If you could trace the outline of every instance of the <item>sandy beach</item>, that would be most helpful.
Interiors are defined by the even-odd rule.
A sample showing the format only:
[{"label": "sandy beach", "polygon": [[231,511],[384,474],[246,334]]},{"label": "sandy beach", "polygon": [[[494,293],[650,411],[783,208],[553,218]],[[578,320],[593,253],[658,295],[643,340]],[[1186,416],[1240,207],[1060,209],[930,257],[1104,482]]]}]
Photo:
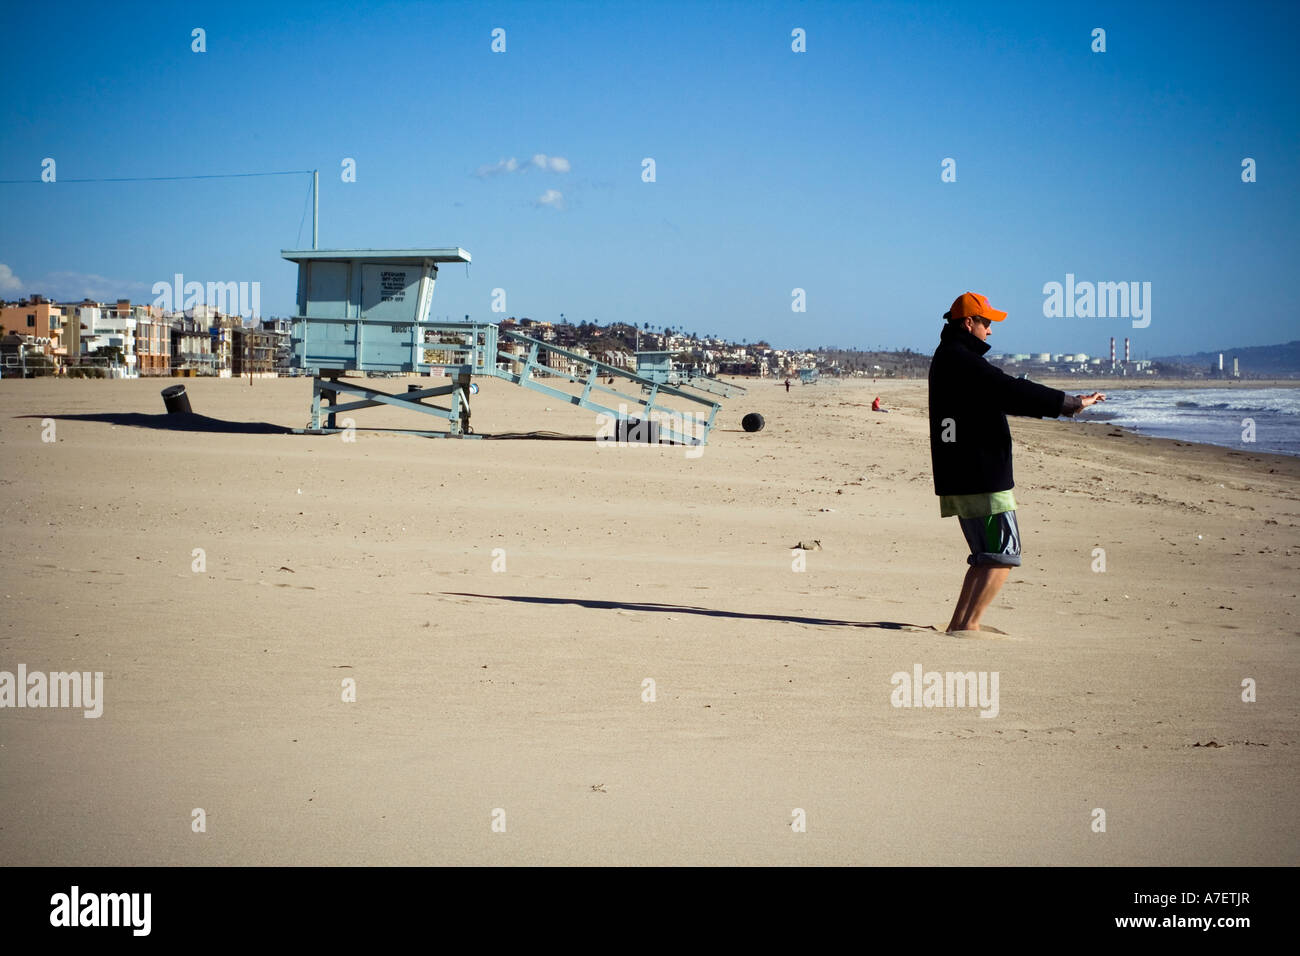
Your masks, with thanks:
[{"label": "sandy beach", "polygon": [[[189,431],[164,414],[159,389],[174,382],[44,380],[0,382],[0,438],[6,506],[0,550],[0,670],[103,672],[102,717],[71,709],[0,709],[0,858],[11,864],[806,864],[1293,865],[1300,862],[1297,607],[1300,584],[1300,459],[1135,436],[1101,424],[1012,419],[1024,559],[985,620],[1006,634],[962,639],[929,629],[948,621],[968,553],[954,519],[941,519],[931,483],[924,381],[864,381],[784,388],[752,381],[748,396],[725,400],[713,437],[698,458],[677,447],[607,447],[591,441],[449,440],[360,432],[355,441],[278,433],[307,423],[312,380],[185,380],[195,412],[229,425]],[[480,434],[542,430],[592,437],[595,416],[495,380],[480,380],[473,425]],[[998,673],[998,708],[895,706],[892,674],[922,672]],[[357,425],[411,425],[408,413],[355,412]],[[766,429],[745,434],[739,418],[757,410]],[[869,411],[878,394],[890,414]]]}]

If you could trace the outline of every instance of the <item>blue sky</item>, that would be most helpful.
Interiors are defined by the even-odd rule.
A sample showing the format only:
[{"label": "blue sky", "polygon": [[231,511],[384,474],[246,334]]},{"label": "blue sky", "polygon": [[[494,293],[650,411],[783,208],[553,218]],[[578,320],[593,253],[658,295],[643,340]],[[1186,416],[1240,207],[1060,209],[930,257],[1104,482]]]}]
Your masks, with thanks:
[{"label": "blue sky", "polygon": [[[1297,4],[537,3],[5,5],[0,180],[39,180],[43,158],[55,158],[59,183],[0,184],[0,295],[152,299],[152,284],[182,272],[188,281],[260,281],[264,314],[293,314],[296,271],[279,250],[310,246],[309,176],[128,183],[72,183],[71,179],[321,169],[321,248],[463,246],[474,264],[442,269],[432,312],[492,321],[491,290],[505,288],[509,315],[647,323],[784,345],[933,348],[948,303],[969,288],[1011,314],[990,340],[996,351],[1105,351],[1108,336],[1131,336],[1137,356],[1272,343],[1298,338],[1292,296],[1299,251]],[[1043,285],[1075,280],[1151,282],[1151,325],[1140,330],[1123,318],[1045,318]],[[1257,161],[1257,182],[1241,182],[1242,158]],[[807,53],[792,52],[792,29],[806,30]],[[206,53],[191,52],[193,28],[206,30]],[[956,160],[956,182],[941,183],[941,161]],[[792,289],[805,289],[807,312],[791,311]],[[343,159],[356,160],[356,183],[341,182]],[[642,182],[642,158],[655,159],[656,182]],[[1091,51],[1095,27],[1106,29],[1106,53]],[[506,30],[506,53],[491,52],[496,27]],[[513,156],[515,172],[487,171]]]}]

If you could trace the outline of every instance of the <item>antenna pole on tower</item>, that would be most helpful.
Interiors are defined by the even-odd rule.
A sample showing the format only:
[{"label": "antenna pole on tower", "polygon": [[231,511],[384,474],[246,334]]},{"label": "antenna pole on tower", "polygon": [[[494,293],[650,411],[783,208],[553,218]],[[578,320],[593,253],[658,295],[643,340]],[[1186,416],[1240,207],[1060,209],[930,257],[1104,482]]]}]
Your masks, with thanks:
[{"label": "antenna pole on tower", "polygon": [[312,246],[313,250],[318,249],[318,230],[319,208],[319,170],[313,170],[313,237]]}]

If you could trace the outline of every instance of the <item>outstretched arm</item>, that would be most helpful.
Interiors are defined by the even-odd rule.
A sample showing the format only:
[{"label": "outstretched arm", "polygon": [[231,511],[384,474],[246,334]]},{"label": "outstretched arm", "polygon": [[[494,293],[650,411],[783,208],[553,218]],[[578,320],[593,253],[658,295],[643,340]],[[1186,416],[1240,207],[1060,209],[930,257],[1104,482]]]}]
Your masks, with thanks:
[{"label": "outstretched arm", "polygon": [[1058,416],[1064,413],[1063,408],[1068,405],[1067,397],[1063,391],[1024,379],[1015,378],[983,360],[978,360],[977,368],[979,378],[978,393],[1005,414],[1019,416],[1045,418]]},{"label": "outstretched arm", "polygon": [[1105,401],[1105,393],[1095,392],[1088,395],[1066,395],[1061,414],[1067,416],[1072,416],[1083,409],[1101,401]]}]

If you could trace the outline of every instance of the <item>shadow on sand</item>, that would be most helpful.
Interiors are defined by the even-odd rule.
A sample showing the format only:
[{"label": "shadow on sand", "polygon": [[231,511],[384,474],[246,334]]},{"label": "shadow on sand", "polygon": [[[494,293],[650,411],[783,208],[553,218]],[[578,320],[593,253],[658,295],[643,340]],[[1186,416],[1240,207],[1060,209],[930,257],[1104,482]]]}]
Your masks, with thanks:
[{"label": "shadow on sand", "polygon": [[731,619],[769,621],[820,626],[831,626],[936,632],[935,628],[931,626],[889,621],[864,622],[792,615],[753,613],[660,603],[639,603],[573,598],[553,598],[512,595],[492,595],[462,592],[439,592],[445,595],[544,605],[575,605],[590,609],[623,610],[655,613],[678,613]]},{"label": "shadow on sand", "polygon": [[121,413],[94,413],[55,415],[32,415],[16,416],[23,418],[51,418],[57,421],[85,421],[134,427],[176,431],[235,434],[290,434],[292,429],[264,422],[243,422],[227,421],[192,413],[170,414],[166,413],[152,414],[125,412]]},{"label": "shadow on sand", "polygon": [[[50,418],[61,421],[85,421],[153,429],[190,432],[237,434],[292,434],[294,429],[265,422],[239,422],[222,420],[194,413],[154,414],[124,412],[120,413],[93,413],[54,415],[26,415],[14,417],[39,419]],[[587,435],[571,435],[544,431],[479,434],[476,438],[498,440],[530,440],[596,442],[598,438]],[[403,433],[404,429],[354,427],[357,433]]]}]

